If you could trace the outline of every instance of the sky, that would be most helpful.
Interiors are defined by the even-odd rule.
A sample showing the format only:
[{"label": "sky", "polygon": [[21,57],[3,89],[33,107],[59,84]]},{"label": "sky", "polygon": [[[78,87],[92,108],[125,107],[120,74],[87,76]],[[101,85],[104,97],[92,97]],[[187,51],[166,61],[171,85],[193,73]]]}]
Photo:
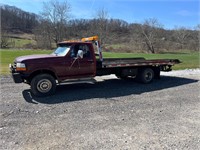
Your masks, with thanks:
[{"label": "sky", "polygon": [[[195,27],[200,23],[200,4],[199,0],[67,0],[71,7],[71,19],[79,19],[81,18],[86,19],[90,19],[94,18],[98,10],[102,9],[106,10],[108,14],[108,18],[121,19],[129,23],[143,23],[145,19],[155,18],[167,29],[172,29],[178,27],[184,27],[193,29]],[[47,2],[50,0],[0,0],[0,4],[6,4],[11,6],[15,6],[25,11],[32,12],[38,14],[43,10],[43,2]],[[64,0],[57,0],[62,2]]]}]

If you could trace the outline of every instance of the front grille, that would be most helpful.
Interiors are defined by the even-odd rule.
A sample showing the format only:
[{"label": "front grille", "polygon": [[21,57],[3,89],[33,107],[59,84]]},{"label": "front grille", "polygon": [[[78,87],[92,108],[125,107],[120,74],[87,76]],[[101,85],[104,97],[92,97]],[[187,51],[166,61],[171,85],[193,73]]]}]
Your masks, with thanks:
[{"label": "front grille", "polygon": [[16,72],[16,63],[14,62],[13,66],[11,63],[10,66],[10,70],[12,73]]},{"label": "front grille", "polygon": [[13,69],[16,69],[16,64],[17,66],[16,62],[14,62],[13,67]]}]

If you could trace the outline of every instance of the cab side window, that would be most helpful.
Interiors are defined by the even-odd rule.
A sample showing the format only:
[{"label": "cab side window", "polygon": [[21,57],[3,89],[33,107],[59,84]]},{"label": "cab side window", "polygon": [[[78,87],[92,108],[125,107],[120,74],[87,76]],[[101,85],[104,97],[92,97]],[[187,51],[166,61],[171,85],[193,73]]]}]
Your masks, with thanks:
[{"label": "cab side window", "polygon": [[82,45],[83,54],[83,58],[90,58],[91,56],[90,50],[88,46],[89,45],[84,44],[86,45]]},{"label": "cab side window", "polygon": [[71,49],[70,53],[70,57],[73,58],[77,57],[77,54],[79,49],[79,45],[74,45]]},{"label": "cab side window", "polygon": [[83,52],[83,58],[90,58],[91,56],[90,50],[88,46],[89,45],[83,44],[76,44],[78,45],[74,45],[71,49],[70,53],[70,57],[73,58],[77,57],[78,50],[82,50]]}]

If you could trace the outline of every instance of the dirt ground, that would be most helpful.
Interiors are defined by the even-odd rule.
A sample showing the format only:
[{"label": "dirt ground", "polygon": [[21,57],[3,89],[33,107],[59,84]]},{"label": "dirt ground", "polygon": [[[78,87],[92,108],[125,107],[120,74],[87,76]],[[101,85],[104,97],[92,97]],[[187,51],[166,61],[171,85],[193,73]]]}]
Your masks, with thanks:
[{"label": "dirt ground", "polygon": [[59,86],[55,95],[43,98],[36,98],[31,95],[29,86],[24,84],[14,84],[10,76],[1,77],[0,121],[0,149],[3,150],[58,150],[92,150],[96,149],[115,150],[132,150],[139,149],[143,150],[147,149],[182,150],[195,150],[200,149],[200,97],[199,93],[200,89],[200,76],[197,72],[196,74],[177,75],[165,74],[158,80],[146,85],[133,82],[132,80],[120,80],[112,76],[97,78],[98,82],[94,84],[79,84]]}]

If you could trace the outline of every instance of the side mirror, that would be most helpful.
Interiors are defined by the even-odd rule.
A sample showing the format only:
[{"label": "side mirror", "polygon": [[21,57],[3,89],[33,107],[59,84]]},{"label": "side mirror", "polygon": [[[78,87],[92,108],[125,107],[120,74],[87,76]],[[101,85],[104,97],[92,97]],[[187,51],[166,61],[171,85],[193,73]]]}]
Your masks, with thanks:
[{"label": "side mirror", "polygon": [[81,58],[82,60],[83,56],[83,50],[79,50],[78,49],[77,58]]}]

